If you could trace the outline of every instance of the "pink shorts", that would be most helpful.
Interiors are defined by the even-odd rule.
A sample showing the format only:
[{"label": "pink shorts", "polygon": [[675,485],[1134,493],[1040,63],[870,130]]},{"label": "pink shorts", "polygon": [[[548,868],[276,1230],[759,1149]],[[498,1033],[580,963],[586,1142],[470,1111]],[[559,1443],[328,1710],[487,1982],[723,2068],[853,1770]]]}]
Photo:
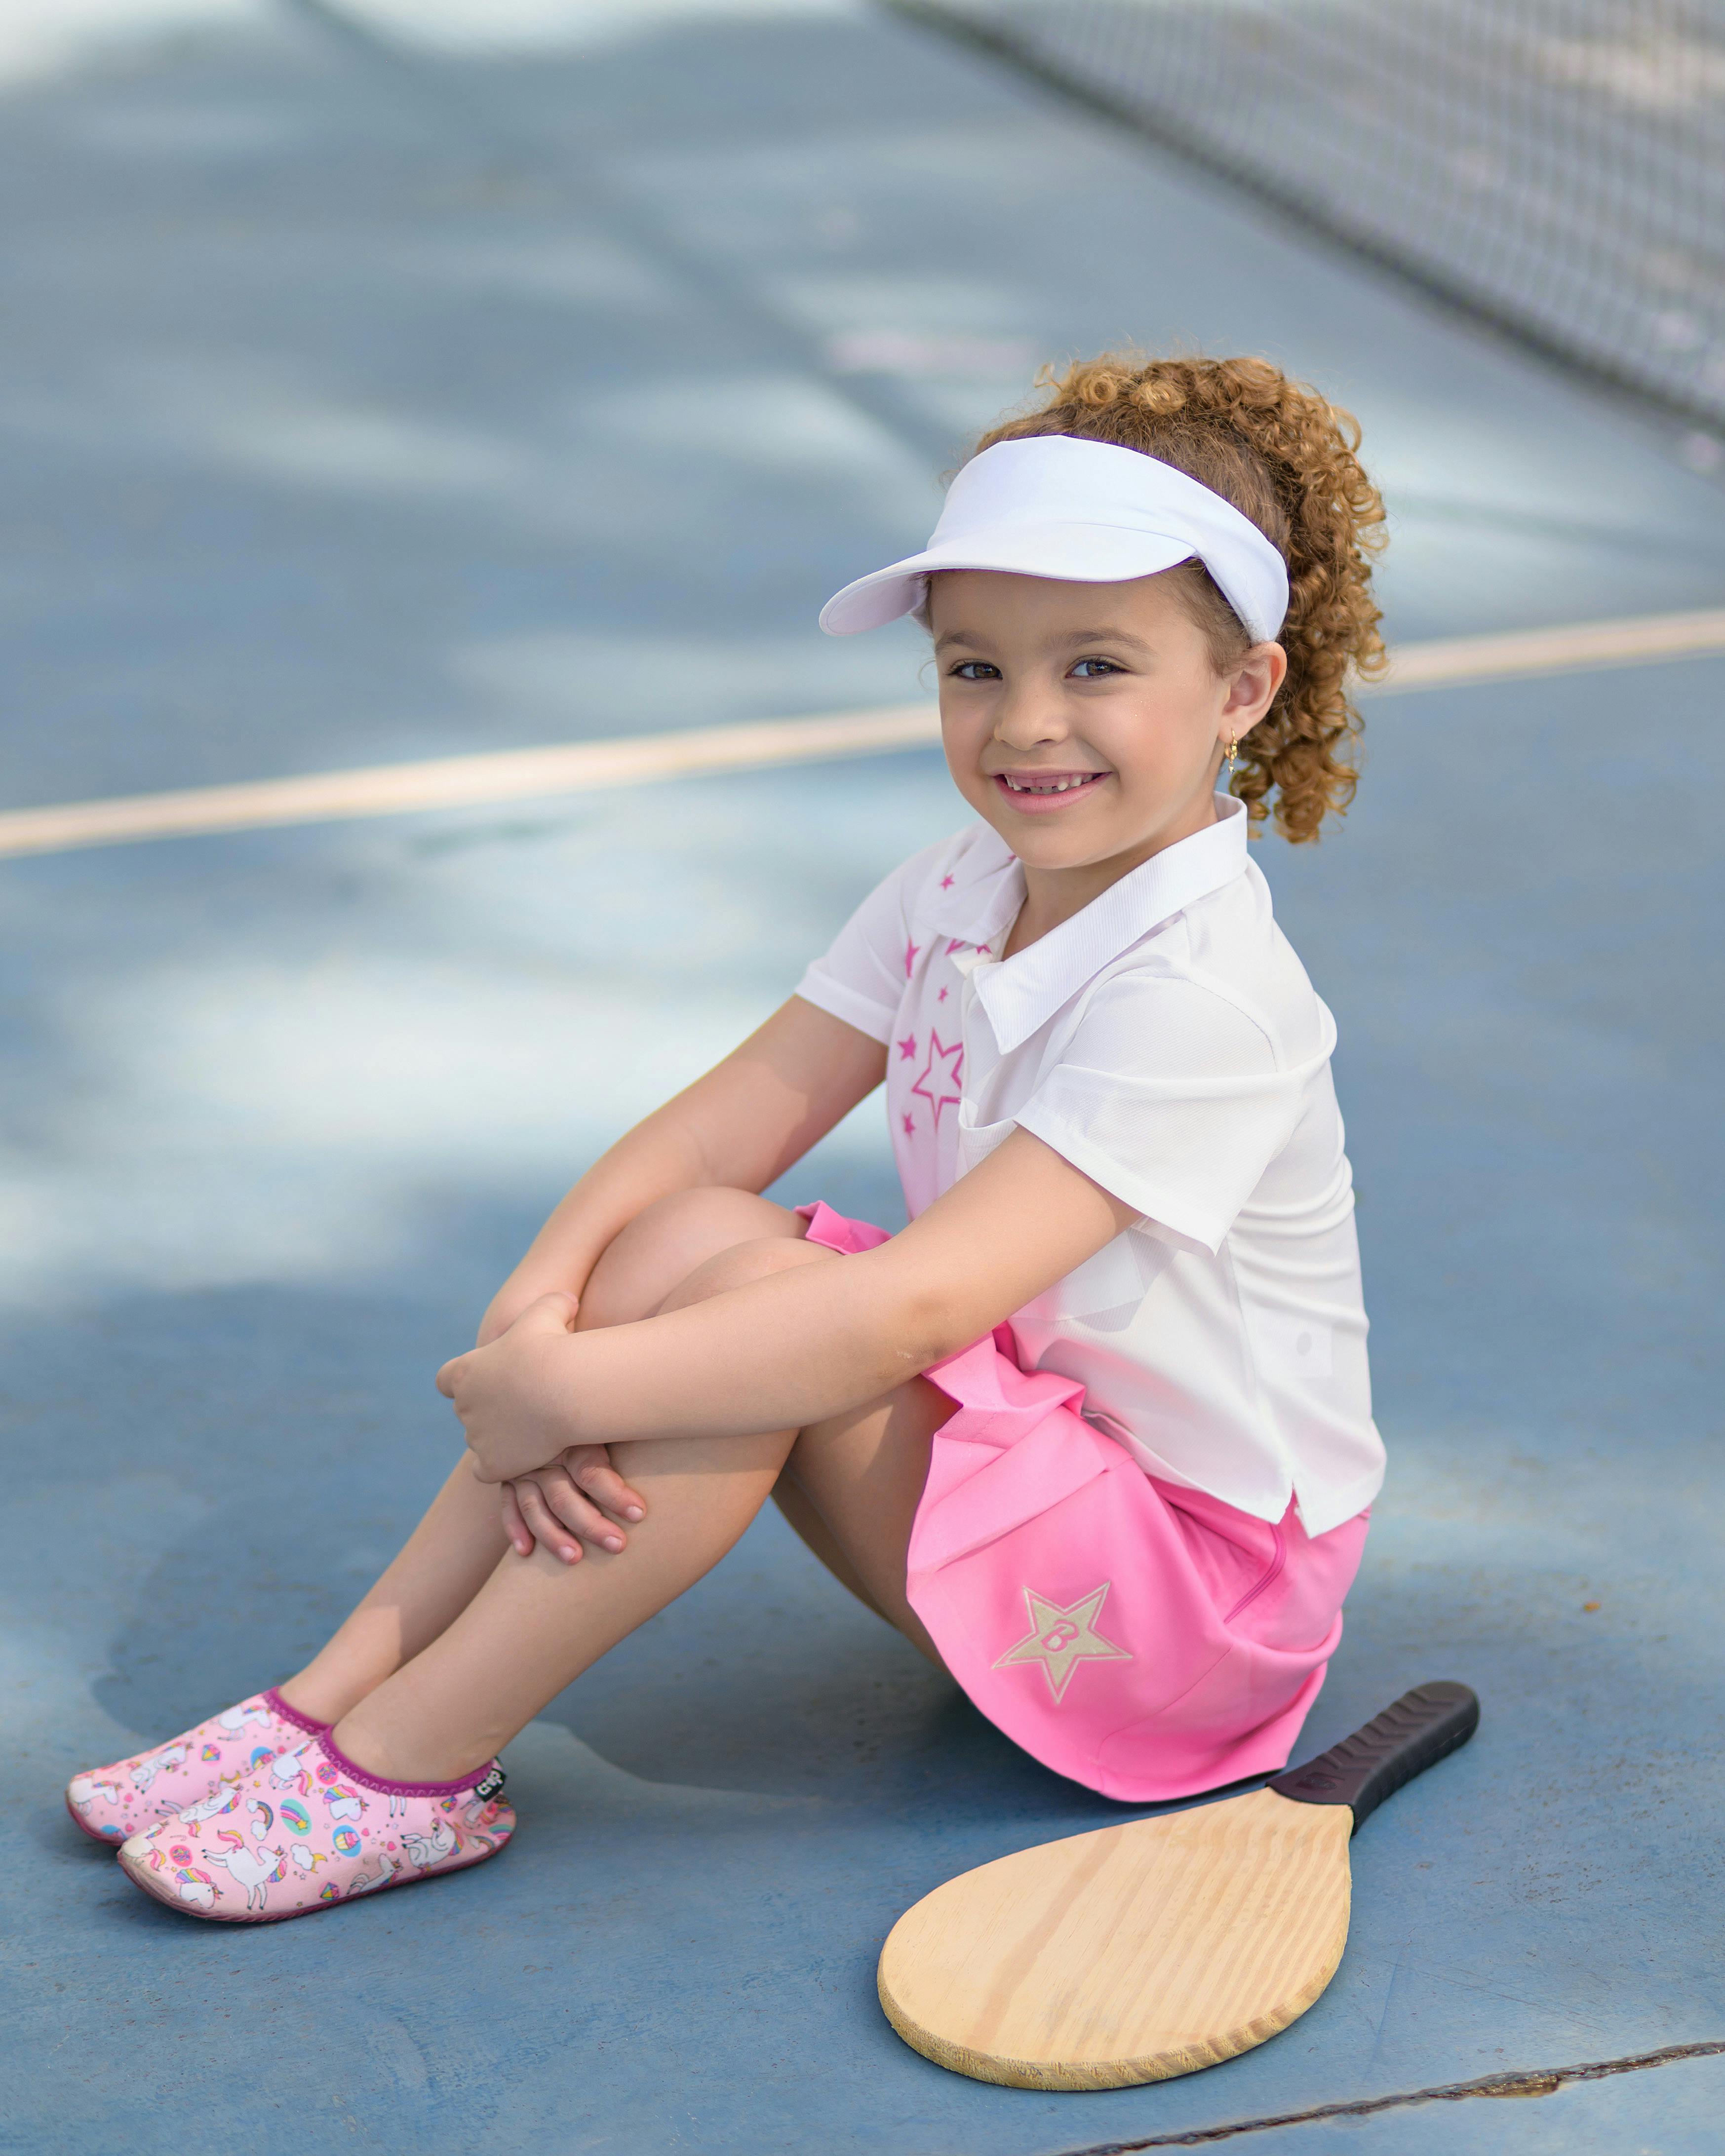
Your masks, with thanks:
[{"label": "pink shorts", "polygon": [[[957,1408],[934,1437],[930,1471],[909,1543],[906,1596],[968,1697],[1013,1741],[1045,1766],[1111,1798],[1147,1803],[1191,1794],[1284,1767],[1342,1635],[1341,1606],[1361,1561],[1369,1511],[1313,1539],[1305,1533],[1292,1508],[1274,1526],[1203,1493],[1153,1480],[1119,1445],[1081,1419],[1085,1389],[1073,1379],[1020,1369],[1005,1326],[924,1373]],[[809,1240],[843,1253],[861,1252],[891,1240],[884,1230],[816,1204],[802,1208]]]}]

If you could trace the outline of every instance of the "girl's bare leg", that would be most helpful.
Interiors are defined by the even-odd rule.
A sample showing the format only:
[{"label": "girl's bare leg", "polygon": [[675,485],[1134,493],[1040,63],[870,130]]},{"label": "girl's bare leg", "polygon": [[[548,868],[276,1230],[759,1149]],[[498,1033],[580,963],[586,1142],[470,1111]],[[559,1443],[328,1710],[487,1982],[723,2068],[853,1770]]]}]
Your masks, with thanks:
[{"label": "girl's bare leg", "polygon": [[[337,1722],[380,1684],[423,1651],[459,1617],[488,1581],[509,1549],[496,1486],[476,1482],[465,1455],[398,1557],[318,1656],[280,1688],[290,1704],[320,1719]],[[799,1239],[803,1224],[796,1214],[749,1194],[725,1188],[688,1192],[649,1208],[608,1248],[588,1282],[578,1322],[580,1327],[629,1322],[655,1312],[670,1294],[715,1255],[747,1241]],[[638,1481],[650,1515],[655,1500]],[[640,1536],[642,1525],[627,1530],[629,1539]]]},{"label": "girl's bare leg", "polygon": [[[905,1552],[927,1472],[932,1437],[953,1407],[936,1389],[918,1378],[872,1407],[809,1429],[753,1438],[645,1441],[615,1447],[619,1469],[648,1501],[647,1516],[622,1555],[597,1553],[571,1568],[540,1548],[527,1559],[507,1556],[463,1613],[418,1656],[370,1693],[337,1727],[335,1741],[351,1758],[388,1779],[451,1780],[483,1763],[603,1653],[702,1577],[734,1544],[793,1460],[797,1500],[809,1504],[872,1604],[939,1666],[939,1656],[905,1597]],[[824,1261],[832,1254],[793,1241],[757,1244],[724,1253],[667,1300],[675,1307],[790,1264]]]},{"label": "girl's bare leg", "polygon": [[889,1623],[818,1511],[793,1478],[788,1460],[773,1491],[773,1503],[793,1530],[829,1573],[877,1618]]},{"label": "girl's bare leg", "polygon": [[[793,1461],[798,1496],[810,1506],[868,1600],[939,1666],[938,1652],[905,1597],[906,1548],[927,1474],[932,1436],[952,1411],[952,1401],[918,1378],[874,1406],[808,1430],[756,1438],[642,1441],[614,1448],[620,1471],[647,1500],[647,1515],[621,1556],[598,1552],[572,1568],[539,1547],[528,1559],[507,1555],[463,1613],[419,1655],[371,1692],[337,1727],[335,1741],[351,1758],[388,1780],[452,1780],[487,1760],[597,1659],[706,1574],[735,1543]],[[725,1254],[669,1300],[672,1307],[788,1264],[822,1260],[832,1254],[793,1243],[752,1245]]]},{"label": "girl's bare leg", "polygon": [[[756,1437],[644,1440],[613,1447],[617,1469],[645,1500],[646,1514],[620,1555],[598,1550],[572,1568],[540,1545],[525,1559],[510,1553],[446,1630],[362,1700],[336,1727],[335,1743],[360,1766],[391,1780],[449,1781],[483,1763],[590,1665],[708,1572],[734,1544],[770,1495],[798,1433],[790,1430]],[[834,1261],[834,1254],[797,1239],[757,1242],[729,1250],[701,1268],[664,1301],[674,1309],[794,1264]]]},{"label": "girl's bare leg", "polygon": [[[911,1532],[927,1478],[933,1436],[954,1411],[954,1402],[927,1381],[917,1378],[875,1404],[805,1429],[789,1453],[778,1495],[785,1516],[838,1579],[916,1645],[931,1661],[942,1667],[937,1649],[906,1599],[906,1557]],[[817,1533],[808,1532],[802,1522],[811,1515]]]},{"label": "girl's bare leg", "polygon": [[278,1688],[289,1704],[318,1719],[335,1722],[441,1632],[477,1594],[509,1546],[501,1515],[498,1489],[474,1479],[470,1456],[464,1454],[404,1547],[357,1608],[311,1663]]},{"label": "girl's bare leg", "polygon": [[769,1495],[793,1440],[789,1432],[760,1438],[657,1441],[622,1448],[621,1470],[647,1501],[647,1515],[622,1555],[598,1551],[570,1567],[538,1545],[527,1558],[508,1553],[461,1614],[427,1649],[377,1686],[336,1726],[336,1743],[355,1763],[386,1779],[413,1782],[454,1780],[491,1757],[593,1661],[703,1576],[735,1543]]}]

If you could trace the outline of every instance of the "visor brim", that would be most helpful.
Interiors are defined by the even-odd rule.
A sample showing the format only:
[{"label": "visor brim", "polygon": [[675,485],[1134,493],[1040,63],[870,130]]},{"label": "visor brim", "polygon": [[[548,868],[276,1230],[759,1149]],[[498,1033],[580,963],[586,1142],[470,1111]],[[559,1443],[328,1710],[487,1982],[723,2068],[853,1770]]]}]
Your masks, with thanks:
[{"label": "visor brim", "polygon": [[993,533],[976,533],[912,556],[851,583],[829,600],[819,616],[820,628],[829,635],[845,635],[874,629],[911,613],[920,602],[929,576],[946,571],[980,570],[1086,583],[1119,583],[1157,574],[1195,556],[1191,544],[1158,535],[1105,526],[1014,526]]}]

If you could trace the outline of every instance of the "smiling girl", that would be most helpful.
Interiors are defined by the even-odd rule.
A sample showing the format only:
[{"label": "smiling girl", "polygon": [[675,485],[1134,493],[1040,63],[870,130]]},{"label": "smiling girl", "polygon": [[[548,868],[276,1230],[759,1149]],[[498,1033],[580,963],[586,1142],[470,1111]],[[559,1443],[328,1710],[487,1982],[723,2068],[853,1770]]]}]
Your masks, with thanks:
[{"label": "smiling girl", "polygon": [[[398,1558],[307,1668],[149,1754],[74,1779],[69,1802],[146,1891],[204,1919],[280,1917],[483,1860],[513,1831],[493,1753],[584,1670],[717,1563],[770,1496],[836,1579],[946,1670],[1010,1739],[1050,1767],[1111,1797],[1168,1799],[1281,1767],[1326,1673],[1383,1469],[1370,1405],[1350,1173],[1329,1070],[1335,1028],[1281,930],[1245,842],[1254,819],[1303,843],[1352,795],[1347,674],[1382,660],[1365,557],[1382,517],[1348,417],[1263,362],[1101,359],[1070,367],[1038,408],[988,434],[957,476],[929,549],[846,588],[821,618],[838,634],[916,612],[932,636],[950,773],[978,820],[902,865],[870,896],[784,1006],[726,1060],[620,1140],[567,1195],[488,1311],[476,1348],[440,1373],[470,1446]],[[911,1224],[896,1236],[816,1204],[788,1210],[758,1194],[882,1082]]]}]

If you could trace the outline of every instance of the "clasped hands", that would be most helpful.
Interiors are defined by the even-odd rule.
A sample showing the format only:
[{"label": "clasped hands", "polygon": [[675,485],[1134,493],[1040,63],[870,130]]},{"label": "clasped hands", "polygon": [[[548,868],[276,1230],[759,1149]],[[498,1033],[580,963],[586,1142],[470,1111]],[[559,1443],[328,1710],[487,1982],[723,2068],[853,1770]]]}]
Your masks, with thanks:
[{"label": "clasped hands", "polygon": [[567,1563],[579,1562],[586,1543],[619,1554],[627,1543],[622,1522],[637,1522],[645,1515],[644,1500],[617,1473],[604,1444],[570,1440],[572,1328],[579,1302],[574,1295],[559,1291],[541,1296],[495,1337],[445,1363],[437,1373],[436,1386],[453,1404],[464,1428],[475,1479],[500,1485],[504,1527],[517,1554],[528,1556],[537,1542]]}]

